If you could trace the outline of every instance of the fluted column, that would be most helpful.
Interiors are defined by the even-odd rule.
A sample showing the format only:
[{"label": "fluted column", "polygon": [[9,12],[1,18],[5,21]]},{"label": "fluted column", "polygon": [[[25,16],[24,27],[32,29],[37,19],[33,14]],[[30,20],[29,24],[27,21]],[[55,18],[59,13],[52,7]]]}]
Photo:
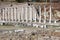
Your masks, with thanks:
[{"label": "fluted column", "polygon": [[46,23],[46,7],[44,5],[44,23]]},{"label": "fluted column", "polygon": [[[44,23],[46,23],[46,6],[44,6]],[[46,25],[44,25],[44,28],[46,28]]]},{"label": "fluted column", "polygon": [[1,8],[0,10],[0,22],[1,20]]},{"label": "fluted column", "polygon": [[37,12],[35,8],[34,7],[35,15],[35,23],[37,20],[36,21],[37,16]]},{"label": "fluted column", "polygon": [[17,14],[18,22],[20,22],[20,13],[21,11],[20,10],[22,9],[18,8],[17,9]]},{"label": "fluted column", "polygon": [[28,12],[27,14],[27,9],[28,9],[26,5],[25,10],[25,15],[26,23],[28,21],[27,16]]},{"label": "fluted column", "polygon": [[5,22],[6,20],[6,11],[7,11],[5,7]]},{"label": "fluted column", "polygon": [[49,23],[51,23],[51,21],[52,11],[51,10],[52,10],[50,5],[50,15]]},{"label": "fluted column", "polygon": [[11,19],[13,22],[13,8],[11,8]]},{"label": "fluted column", "polygon": [[25,8],[27,7],[23,7],[24,9],[23,8],[24,11],[23,16],[24,22],[26,22],[25,15],[25,10],[26,12]]},{"label": "fluted column", "polygon": [[13,18],[12,22],[13,20],[14,22],[14,8],[12,8]]},{"label": "fluted column", "polygon": [[23,18],[23,12],[24,14],[23,5],[21,8],[21,17],[22,23],[24,21]]},{"label": "fluted column", "polygon": [[41,23],[41,7],[39,5],[39,15],[40,13],[39,19],[39,23]]},{"label": "fluted column", "polygon": [[6,16],[7,10],[5,7],[5,22],[7,19],[7,14]]},{"label": "fluted column", "polygon": [[6,15],[6,21],[8,21],[8,8],[6,8],[6,12],[7,10]]},{"label": "fluted column", "polygon": [[16,8],[14,8],[14,17],[15,23],[17,19],[16,16]]},{"label": "fluted column", "polygon": [[29,19],[31,23],[32,21],[32,7],[30,5],[29,10],[30,18]]},{"label": "fluted column", "polygon": [[9,7],[8,9],[8,21],[10,21],[10,14],[9,16],[10,12]]},{"label": "fluted column", "polygon": [[33,19],[35,23],[36,21],[36,10],[34,6],[32,7],[33,11],[32,9],[33,13]]},{"label": "fluted column", "polygon": [[9,23],[11,20],[11,8],[9,8]]},{"label": "fluted column", "polygon": [[[8,11],[7,12],[7,21],[9,21],[8,17],[9,17],[8,13],[9,15],[9,11]],[[7,10],[8,10],[8,8],[7,6]]]},{"label": "fluted column", "polygon": [[4,22],[4,17],[5,9],[3,7],[2,11],[3,11],[2,15],[3,14],[2,18]]}]

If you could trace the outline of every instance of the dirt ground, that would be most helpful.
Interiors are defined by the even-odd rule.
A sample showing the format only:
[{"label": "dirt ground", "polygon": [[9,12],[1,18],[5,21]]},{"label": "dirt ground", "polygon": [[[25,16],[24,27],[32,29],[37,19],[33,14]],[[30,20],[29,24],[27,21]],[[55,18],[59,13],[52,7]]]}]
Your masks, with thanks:
[{"label": "dirt ground", "polygon": [[[54,31],[57,29],[52,28],[48,29],[44,28],[46,29],[42,28],[38,28],[32,27],[24,27],[12,26],[0,26],[0,40],[60,40],[60,36],[59,35],[60,33]],[[17,30],[22,30],[23,29],[25,31],[14,31]],[[57,36],[57,34],[58,34],[58,35]]]}]

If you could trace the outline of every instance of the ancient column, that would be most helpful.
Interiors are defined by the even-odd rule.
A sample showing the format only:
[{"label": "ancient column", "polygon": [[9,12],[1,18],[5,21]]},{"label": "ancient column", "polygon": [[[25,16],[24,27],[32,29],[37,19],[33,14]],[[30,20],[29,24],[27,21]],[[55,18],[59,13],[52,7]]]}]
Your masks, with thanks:
[{"label": "ancient column", "polygon": [[18,22],[19,18],[18,20],[18,15],[20,11],[19,12],[19,8],[16,7],[16,19]]},{"label": "ancient column", "polygon": [[9,7],[8,9],[8,21],[10,21],[10,14],[9,16],[10,12]]},{"label": "ancient column", "polygon": [[8,21],[8,8],[6,8],[6,12],[7,10],[6,15],[6,21]]},{"label": "ancient column", "polygon": [[26,12],[25,7],[23,7],[24,12],[23,15],[24,22],[26,22],[25,15],[25,10]]},{"label": "ancient column", "polygon": [[9,7],[9,23],[11,20],[11,7]]},{"label": "ancient column", "polygon": [[11,19],[13,22],[13,8],[11,8]]},{"label": "ancient column", "polygon": [[6,22],[6,7],[5,9],[5,13],[4,16],[5,14],[5,19],[4,19]]},{"label": "ancient column", "polygon": [[21,8],[19,6],[17,9],[17,14],[18,22],[20,22],[20,14],[21,10],[20,12]]},{"label": "ancient column", "polygon": [[14,6],[12,9],[13,16],[13,20],[11,21],[14,21]]},{"label": "ancient column", "polygon": [[46,23],[46,7],[44,5],[44,23]]},{"label": "ancient column", "polygon": [[24,16],[23,12],[24,14],[23,5],[21,8],[21,20],[23,23],[24,19],[23,21],[23,14]]},{"label": "ancient column", "polygon": [[3,11],[2,15],[3,13],[3,18],[2,16],[4,22],[4,17],[5,9],[4,8],[2,9]]},{"label": "ancient column", "polygon": [[35,7],[33,5],[33,19],[35,23],[36,21],[36,15],[37,13]]},{"label": "ancient column", "polygon": [[[46,23],[46,6],[44,6],[44,23]],[[44,28],[46,28],[46,25],[44,25]]]},{"label": "ancient column", "polygon": [[25,15],[26,23],[28,21],[27,16],[28,12],[27,14],[27,9],[28,9],[26,5],[25,10]]},{"label": "ancient column", "polygon": [[17,18],[16,17],[16,12],[17,14],[16,9],[15,7],[14,10],[14,19],[16,23]]},{"label": "ancient column", "polygon": [[7,6],[7,11],[8,9],[7,14],[8,18],[7,16],[7,21],[9,21],[9,8]]},{"label": "ancient column", "polygon": [[31,23],[32,21],[32,7],[30,5],[29,10],[30,18],[29,19]]},{"label": "ancient column", "polygon": [[35,21],[36,23],[37,12],[35,8],[34,7],[35,13]]},{"label": "ancient column", "polygon": [[28,5],[27,9],[28,7],[27,14],[28,12],[27,17],[29,23],[30,20],[30,8],[29,10],[30,7]]},{"label": "ancient column", "polygon": [[9,19],[11,22],[11,8],[9,8]]},{"label": "ancient column", "polygon": [[51,23],[51,21],[52,11],[51,10],[52,10],[50,5],[50,15],[49,23]]},{"label": "ancient column", "polygon": [[0,10],[0,22],[1,20],[1,8]]},{"label": "ancient column", "polygon": [[7,14],[7,8],[5,8],[5,21],[7,21],[7,17],[6,12]]},{"label": "ancient column", "polygon": [[39,19],[39,23],[41,23],[41,7],[39,5],[39,13],[40,15]]}]

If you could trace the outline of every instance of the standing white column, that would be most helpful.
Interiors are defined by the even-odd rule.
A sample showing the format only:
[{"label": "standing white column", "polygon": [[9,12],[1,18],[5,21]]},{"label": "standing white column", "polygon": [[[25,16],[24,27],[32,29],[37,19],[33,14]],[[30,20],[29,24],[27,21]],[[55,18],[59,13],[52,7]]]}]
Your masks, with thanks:
[{"label": "standing white column", "polygon": [[6,10],[2,9],[3,13],[3,17],[2,18],[4,22],[4,15],[5,11]]},{"label": "standing white column", "polygon": [[39,19],[39,23],[41,23],[41,7],[39,5],[39,13],[40,15]]},{"label": "standing white column", "polygon": [[0,10],[0,22],[1,20],[1,8]]},{"label": "standing white column", "polygon": [[33,19],[35,23],[36,21],[36,15],[37,13],[35,7],[33,5]]},{"label": "standing white column", "polygon": [[28,21],[27,16],[28,12],[27,14],[27,9],[28,9],[26,5],[25,10],[25,15],[26,23]]},{"label": "standing white column", "polygon": [[25,19],[25,7],[23,7],[23,23]]},{"label": "standing white column", "polygon": [[24,17],[23,15],[24,19],[24,22],[26,22],[25,15],[25,11],[26,11],[24,6],[24,15],[23,13]]},{"label": "standing white column", "polygon": [[29,20],[29,15],[30,17],[29,10],[29,5],[28,7],[27,14],[28,12],[27,16],[28,22]]},{"label": "standing white column", "polygon": [[[46,6],[44,6],[44,23],[46,23]],[[44,25],[44,28],[46,28],[46,25]]]},{"label": "standing white column", "polygon": [[8,20],[8,7],[7,9],[7,22]]},{"label": "standing white column", "polygon": [[8,21],[10,21],[10,8],[8,8]]},{"label": "standing white column", "polygon": [[30,5],[29,10],[30,18],[29,19],[31,23],[32,21],[32,7]]},{"label": "standing white column", "polygon": [[35,8],[34,7],[35,15],[35,21],[36,23],[37,12]]},{"label": "standing white column", "polygon": [[23,23],[24,19],[23,21],[23,14],[24,16],[23,12],[24,14],[23,5],[21,8],[21,19]]},{"label": "standing white column", "polygon": [[11,17],[11,8],[9,8],[9,16],[10,22],[12,20]]},{"label": "standing white column", "polygon": [[14,19],[16,22],[16,8],[14,8]]},{"label": "standing white column", "polygon": [[13,16],[12,21],[14,21],[14,8],[11,9],[13,10],[11,10],[13,15],[12,14],[12,18]]},{"label": "standing white column", "polygon": [[9,20],[12,21],[11,16],[11,6],[9,9]]},{"label": "standing white column", "polygon": [[50,5],[50,15],[49,23],[51,23],[51,21],[52,11],[51,10],[52,10]]},{"label": "standing white column", "polygon": [[16,7],[15,10],[16,11],[15,16],[15,18],[16,16],[15,21],[18,21],[18,18],[19,8]]},{"label": "standing white column", "polygon": [[[0,18],[1,16],[1,21],[5,21],[4,20],[4,15],[3,16],[4,12],[4,8],[2,9],[1,10],[1,14]],[[4,23],[0,23],[2,26],[3,24]],[[2,19],[3,19],[3,20],[2,20]]]},{"label": "standing white column", "polygon": [[44,5],[44,23],[46,23],[46,7]]},{"label": "standing white column", "polygon": [[9,21],[8,18],[9,17],[8,14],[8,6],[7,9],[7,21]]},{"label": "standing white column", "polygon": [[11,19],[13,22],[13,8],[11,8]]},{"label": "standing white column", "polygon": [[8,20],[8,7],[7,9],[7,22]]},{"label": "standing white column", "polygon": [[5,8],[5,21],[7,21],[7,8]]},{"label": "standing white column", "polygon": [[20,9],[21,10],[18,6],[17,10],[17,14],[18,22],[20,22],[20,11],[21,13]]},{"label": "standing white column", "polygon": [[6,9],[4,7],[4,21],[6,21]]},{"label": "standing white column", "polygon": [[14,13],[15,15],[14,10],[14,6],[13,9],[13,21],[15,20],[14,17],[15,19]]}]

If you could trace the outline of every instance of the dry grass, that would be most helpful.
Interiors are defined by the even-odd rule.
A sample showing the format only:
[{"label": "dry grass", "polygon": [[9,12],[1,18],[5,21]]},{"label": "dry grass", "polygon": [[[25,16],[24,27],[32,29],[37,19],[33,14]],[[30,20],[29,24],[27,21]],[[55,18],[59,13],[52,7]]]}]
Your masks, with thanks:
[{"label": "dry grass", "polygon": [[5,29],[9,30],[14,29],[19,29],[30,30],[37,30],[42,28],[30,27],[26,27],[14,26],[0,26],[0,29]]}]

